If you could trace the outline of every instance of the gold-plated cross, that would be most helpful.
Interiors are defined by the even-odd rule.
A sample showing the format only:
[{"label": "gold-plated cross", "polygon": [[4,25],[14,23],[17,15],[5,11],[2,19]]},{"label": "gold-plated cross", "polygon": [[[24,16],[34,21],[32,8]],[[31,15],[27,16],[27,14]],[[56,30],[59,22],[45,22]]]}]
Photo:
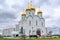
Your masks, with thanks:
[{"label": "gold-plated cross", "polygon": [[30,2],[28,3],[31,8],[32,4],[32,0],[27,0]]}]

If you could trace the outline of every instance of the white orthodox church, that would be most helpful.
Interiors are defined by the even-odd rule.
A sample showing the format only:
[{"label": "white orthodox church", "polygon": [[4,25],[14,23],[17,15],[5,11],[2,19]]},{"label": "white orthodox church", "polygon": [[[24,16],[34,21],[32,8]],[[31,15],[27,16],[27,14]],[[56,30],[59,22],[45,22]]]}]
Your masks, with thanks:
[{"label": "white orthodox church", "polygon": [[37,15],[35,15],[35,9],[32,5],[32,2],[31,2],[28,7],[27,7],[25,11],[27,12],[23,12],[21,16],[21,21],[19,23],[19,27],[17,28],[16,26],[16,31],[21,30],[19,31],[23,33],[21,34],[25,34],[26,36],[33,35],[39,35],[40,36],[45,35],[46,37],[47,34],[45,26],[45,20],[42,16],[42,12],[39,7],[39,10],[37,11]]},{"label": "white orthodox church", "polygon": [[45,20],[42,16],[42,12],[39,7],[39,10],[37,11],[37,15],[35,15],[35,11],[36,11],[32,4],[32,3],[31,1],[29,5],[26,9],[25,12],[22,13],[20,23],[19,21],[18,27],[17,25],[15,29],[17,29],[13,32],[11,33],[14,34],[19,35],[23,34],[27,36],[31,35],[35,35],[44,36],[42,35],[46,36],[47,34],[46,28],[45,25]]}]

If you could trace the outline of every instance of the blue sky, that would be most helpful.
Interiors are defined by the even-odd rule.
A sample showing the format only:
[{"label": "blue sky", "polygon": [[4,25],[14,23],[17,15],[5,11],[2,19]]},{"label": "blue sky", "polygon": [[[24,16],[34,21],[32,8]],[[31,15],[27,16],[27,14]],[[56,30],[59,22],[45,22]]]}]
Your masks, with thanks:
[{"label": "blue sky", "polygon": [[[15,27],[15,25],[19,22],[21,18],[21,14],[26,8],[28,6],[29,0],[0,0],[0,28],[4,28]],[[45,26],[48,27],[60,27],[60,0],[32,0],[33,4],[34,7],[35,5],[36,11],[40,5],[42,12],[43,10],[43,16],[45,19]]]}]

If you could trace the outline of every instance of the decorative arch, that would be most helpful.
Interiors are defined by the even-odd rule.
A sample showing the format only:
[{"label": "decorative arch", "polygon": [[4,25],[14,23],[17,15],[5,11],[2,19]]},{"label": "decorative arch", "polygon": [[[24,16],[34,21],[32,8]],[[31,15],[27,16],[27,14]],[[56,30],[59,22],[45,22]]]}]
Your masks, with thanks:
[{"label": "decorative arch", "polygon": [[40,36],[41,36],[41,30],[39,29],[37,29],[36,32],[37,35]]}]

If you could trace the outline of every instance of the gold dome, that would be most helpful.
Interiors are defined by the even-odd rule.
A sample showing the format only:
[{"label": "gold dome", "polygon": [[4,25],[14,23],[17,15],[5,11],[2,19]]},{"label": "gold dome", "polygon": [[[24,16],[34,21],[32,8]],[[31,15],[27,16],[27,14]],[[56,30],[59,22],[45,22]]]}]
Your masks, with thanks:
[{"label": "gold dome", "polygon": [[26,16],[26,14],[24,13],[22,13],[22,16]]},{"label": "gold dome", "polygon": [[35,12],[35,8],[32,6],[27,8],[26,7],[26,11],[30,11],[34,10]]},{"label": "gold dome", "polygon": [[35,8],[32,6],[31,5],[30,10],[34,10],[35,12]]},{"label": "gold dome", "polygon": [[32,5],[32,1],[30,1],[29,7],[25,10],[28,11],[34,10],[35,12],[35,9]]},{"label": "gold dome", "polygon": [[26,7],[26,11],[30,11],[30,10],[29,6],[27,9]]},{"label": "gold dome", "polygon": [[42,10],[41,12],[40,7],[37,13],[38,14],[42,14]]}]

